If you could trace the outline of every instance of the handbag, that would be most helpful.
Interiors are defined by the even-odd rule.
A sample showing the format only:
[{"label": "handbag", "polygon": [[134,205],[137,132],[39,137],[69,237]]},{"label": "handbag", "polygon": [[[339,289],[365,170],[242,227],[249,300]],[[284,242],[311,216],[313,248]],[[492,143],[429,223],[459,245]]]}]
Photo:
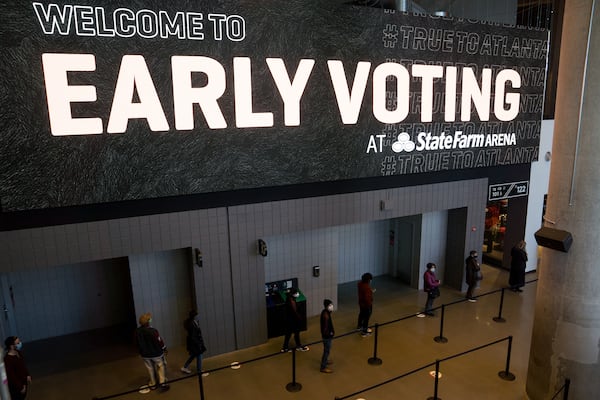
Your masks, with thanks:
[{"label": "handbag", "polygon": [[429,296],[433,298],[436,298],[440,296],[440,292],[439,287],[433,287],[429,292]]}]

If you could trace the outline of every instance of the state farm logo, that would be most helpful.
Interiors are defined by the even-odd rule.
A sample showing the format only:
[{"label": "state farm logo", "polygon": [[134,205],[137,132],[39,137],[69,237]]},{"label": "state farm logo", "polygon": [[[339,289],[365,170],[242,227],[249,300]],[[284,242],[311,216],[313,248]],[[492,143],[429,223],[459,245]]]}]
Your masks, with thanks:
[{"label": "state farm logo", "polygon": [[502,147],[516,145],[516,133],[473,134],[465,134],[461,131],[456,131],[453,135],[442,132],[437,135],[430,132],[422,132],[417,135],[416,142],[412,141],[410,135],[405,132],[399,134],[396,142],[392,143],[392,150],[396,153],[418,151],[431,151],[457,149],[465,149],[485,147]]},{"label": "state farm logo", "polygon": [[398,135],[398,140],[392,144],[392,149],[395,153],[399,153],[403,151],[408,152],[412,152],[416,146],[414,142],[410,138],[410,134],[403,132]]}]

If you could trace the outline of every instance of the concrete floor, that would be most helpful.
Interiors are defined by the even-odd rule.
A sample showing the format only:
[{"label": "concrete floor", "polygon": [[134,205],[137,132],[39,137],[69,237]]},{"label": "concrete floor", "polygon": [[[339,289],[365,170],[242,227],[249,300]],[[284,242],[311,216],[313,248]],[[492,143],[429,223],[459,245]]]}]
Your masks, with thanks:
[{"label": "concrete floor", "polygon": [[[377,337],[377,358],[382,361],[381,365],[372,365],[367,361],[374,356],[375,335],[364,338],[354,332],[358,309],[356,302],[356,283],[340,285],[338,292],[339,302],[333,315],[337,336],[332,346],[333,374],[320,374],[319,365],[322,349],[317,316],[308,320],[309,329],[301,334],[303,342],[310,345],[310,351],[297,353],[294,381],[291,353],[279,353],[283,338],[276,338],[256,347],[204,359],[204,367],[211,374],[203,379],[204,399],[308,399],[312,400],[357,399],[375,400],[426,399],[434,396],[434,366],[423,367],[436,361],[512,335],[513,339],[509,370],[517,378],[513,381],[502,380],[497,373],[506,369],[508,341],[504,341],[441,363],[437,396],[441,399],[472,399],[501,400],[526,399],[525,389],[536,288],[535,282],[526,285],[523,293],[505,292],[502,316],[507,320],[503,324],[492,319],[499,314],[500,292],[480,297],[477,303],[461,302],[465,294],[442,286],[442,294],[434,306],[453,303],[445,307],[443,337],[447,338],[447,343],[438,343],[433,339],[440,334],[441,309],[436,310],[436,317],[419,318],[415,316],[423,307],[426,295],[387,277],[376,277],[372,284],[376,289],[372,322],[380,324]],[[106,338],[85,338],[86,347],[82,347],[79,335],[25,346],[33,381],[28,400],[53,400],[102,398],[135,399],[159,397],[163,399],[201,399],[198,377],[184,375],[179,369],[187,355],[184,348],[171,348],[168,357],[168,377],[171,381],[171,390],[161,394],[157,390],[144,395],[135,390],[147,382],[147,373],[141,360],[130,347],[109,343]],[[477,295],[505,287],[508,279],[508,271],[483,265],[484,279]],[[237,361],[243,363],[239,369],[229,368],[230,364]],[[526,275],[528,281],[536,280],[534,273]],[[116,397],[110,396],[127,391],[134,392]],[[397,380],[392,378],[418,371]],[[378,386],[366,392],[360,392],[370,386]],[[285,386],[291,386],[299,391],[289,391]],[[261,357],[260,361],[243,362]]]}]

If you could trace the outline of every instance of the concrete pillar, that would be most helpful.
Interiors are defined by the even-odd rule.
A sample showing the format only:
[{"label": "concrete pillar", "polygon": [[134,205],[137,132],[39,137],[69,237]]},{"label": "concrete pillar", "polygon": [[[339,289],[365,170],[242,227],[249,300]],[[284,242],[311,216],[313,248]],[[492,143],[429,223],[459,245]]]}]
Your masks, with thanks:
[{"label": "concrete pillar", "polygon": [[[549,399],[564,383],[566,377],[571,379],[570,399],[597,399],[600,392],[600,5],[593,0],[567,0],[565,7],[557,93],[554,136],[545,226],[570,231],[573,236],[573,244],[568,254],[546,248],[542,250],[538,274],[537,294],[526,390],[531,400]],[[580,113],[582,94],[583,101]]]}]

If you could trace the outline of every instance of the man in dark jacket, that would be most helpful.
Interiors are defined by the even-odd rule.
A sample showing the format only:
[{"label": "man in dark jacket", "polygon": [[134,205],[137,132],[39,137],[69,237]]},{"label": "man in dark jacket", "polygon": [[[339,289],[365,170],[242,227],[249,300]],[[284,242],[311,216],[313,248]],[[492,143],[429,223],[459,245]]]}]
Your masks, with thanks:
[{"label": "man in dark jacket", "polygon": [[286,332],[284,338],[283,346],[281,351],[284,352],[290,351],[289,346],[289,342],[293,333],[297,351],[308,351],[309,347],[301,344],[300,334],[301,324],[303,318],[298,311],[297,306],[297,299],[299,296],[299,292],[297,288],[291,288],[287,296],[285,304]]},{"label": "man in dark jacket", "polygon": [[320,320],[321,335],[323,340],[323,353],[320,368],[320,372],[327,373],[334,372],[327,366],[331,363],[328,359],[330,353],[332,342],[334,335],[334,331],[333,322],[331,316],[333,309],[333,302],[328,299],[324,299],[324,308],[321,313]]},{"label": "man in dark jacket", "polygon": [[136,330],[136,341],[140,355],[143,359],[149,374],[150,379],[149,383],[149,387],[152,391],[157,388],[157,376],[159,386],[161,391],[166,391],[170,388],[166,381],[166,363],[165,361],[166,347],[157,330],[149,325],[152,320],[152,316],[149,312],[140,316],[139,321],[140,325]]},{"label": "man in dark jacket", "polygon": [[370,284],[373,278],[372,273],[364,273],[357,285],[358,291],[359,314],[357,328],[361,331],[361,336],[365,337],[370,335],[372,331],[369,327],[369,320],[372,314],[373,298],[373,290]]},{"label": "man in dark jacket", "polygon": [[192,372],[189,368],[190,363],[196,358],[197,373],[201,373],[202,369],[202,360],[203,354],[206,350],[202,335],[201,329],[197,317],[198,313],[194,310],[191,310],[188,317],[184,322],[184,327],[187,332],[186,345],[189,355],[189,357],[181,369],[181,371],[188,374]]},{"label": "man in dark jacket", "polygon": [[4,357],[4,362],[8,386],[10,394],[12,400],[24,400],[26,397],[28,386],[31,382],[31,377],[25,363],[21,353],[22,343],[18,337],[14,336],[10,336],[5,339],[6,353]]},{"label": "man in dark jacket", "polygon": [[477,300],[473,297],[473,293],[481,276],[480,273],[480,266],[477,260],[477,251],[472,250],[469,257],[465,260],[466,268],[466,282],[468,286],[466,297],[470,302],[476,302]]}]

